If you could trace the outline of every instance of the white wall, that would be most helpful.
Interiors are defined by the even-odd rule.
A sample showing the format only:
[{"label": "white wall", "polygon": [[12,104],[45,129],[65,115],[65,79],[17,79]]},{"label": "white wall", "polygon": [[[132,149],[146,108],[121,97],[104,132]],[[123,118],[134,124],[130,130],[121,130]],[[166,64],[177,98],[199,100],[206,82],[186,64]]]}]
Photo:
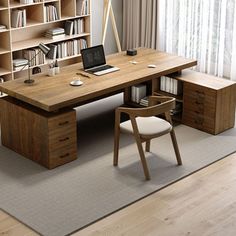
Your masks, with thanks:
[{"label": "white wall", "polygon": [[[92,8],[91,7],[92,19],[92,45],[96,45],[101,44],[102,40],[102,29],[103,9],[103,0],[91,0]],[[112,0],[112,5],[114,13],[116,20],[116,24],[118,29],[120,40],[121,42],[122,40],[122,0]],[[117,49],[115,40],[111,25],[111,21],[109,17],[109,22],[107,34],[106,33],[105,48],[106,54],[117,52]]]}]

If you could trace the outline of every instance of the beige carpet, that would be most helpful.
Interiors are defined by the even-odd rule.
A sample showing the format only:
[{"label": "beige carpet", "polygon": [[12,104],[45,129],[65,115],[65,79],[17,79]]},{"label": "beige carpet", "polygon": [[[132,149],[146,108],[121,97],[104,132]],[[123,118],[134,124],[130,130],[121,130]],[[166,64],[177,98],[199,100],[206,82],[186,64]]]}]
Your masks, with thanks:
[{"label": "beige carpet", "polygon": [[[183,166],[177,166],[173,150],[168,135],[155,140],[152,144],[152,153],[147,154],[152,180],[147,182],[144,178],[136,147],[131,137],[122,136],[120,159],[120,164],[118,168],[112,167],[113,131],[113,112],[104,112],[98,115],[80,108],[77,115],[82,119],[78,122],[78,160],[50,171],[26,159],[0,145],[0,207],[41,234],[47,236],[54,236],[67,235],[145,196],[166,186],[191,173],[236,151],[236,130],[232,129],[215,136],[181,125],[176,127],[176,132],[183,161]],[[97,110],[98,106],[96,104],[91,111]],[[90,118],[85,119],[83,114],[87,114]],[[102,107],[108,107],[105,102]]]}]

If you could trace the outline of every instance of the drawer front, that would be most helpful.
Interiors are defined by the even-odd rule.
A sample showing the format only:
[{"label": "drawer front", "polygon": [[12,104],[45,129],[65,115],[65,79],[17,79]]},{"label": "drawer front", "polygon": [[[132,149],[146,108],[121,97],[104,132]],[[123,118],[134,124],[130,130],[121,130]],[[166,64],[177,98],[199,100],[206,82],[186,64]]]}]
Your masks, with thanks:
[{"label": "drawer front", "polygon": [[62,148],[57,149],[57,150],[49,152],[49,169],[51,169],[69,162],[74,160],[77,159],[77,143],[75,143],[69,146],[66,146]]},{"label": "drawer front", "polygon": [[61,133],[56,132],[56,134],[54,131],[54,134],[49,136],[49,151],[57,150],[58,149],[63,147],[72,145],[77,143],[77,139],[76,130],[72,129],[71,131],[70,129],[66,131]]},{"label": "drawer front", "polygon": [[66,113],[57,115],[58,116],[53,117],[48,120],[48,131],[51,132],[52,132],[58,129],[67,129],[71,127],[76,125],[76,112],[73,110]]},{"label": "drawer front", "polygon": [[198,86],[192,84],[186,83],[184,86],[185,91],[183,100],[184,106],[183,110],[184,108],[183,114],[187,114],[186,115],[190,112],[197,113],[194,115],[201,115],[207,118],[210,118],[215,119],[216,111],[216,91],[211,89]]},{"label": "drawer front", "polygon": [[196,128],[200,130],[214,134],[215,132],[215,119],[204,115],[193,111],[189,111],[184,113],[183,120],[182,119],[183,124],[190,126],[194,128]]}]

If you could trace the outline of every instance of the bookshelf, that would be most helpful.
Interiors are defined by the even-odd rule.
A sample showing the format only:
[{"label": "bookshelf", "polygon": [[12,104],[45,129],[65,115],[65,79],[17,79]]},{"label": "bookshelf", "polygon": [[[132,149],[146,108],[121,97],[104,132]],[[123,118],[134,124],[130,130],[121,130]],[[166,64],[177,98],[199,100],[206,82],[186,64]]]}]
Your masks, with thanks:
[{"label": "bookshelf", "polygon": [[[27,75],[27,67],[22,71],[14,70],[13,63],[14,59],[24,58],[24,51],[30,49],[37,49],[38,44],[41,42],[48,46],[51,44],[61,44],[64,42],[70,46],[73,41],[82,39],[86,41],[87,46],[91,46],[91,0],[40,0],[28,1],[31,3],[26,4],[27,1],[14,0],[0,0],[0,76],[4,81],[13,80]],[[83,26],[83,32],[77,34],[73,33],[64,37],[56,39],[47,38],[44,35],[47,30],[57,28],[65,28],[65,23],[68,21],[72,21],[81,19]],[[62,58],[58,58],[59,66],[63,66],[79,62],[81,61],[80,49],[78,49],[76,55],[66,56]],[[41,70],[44,71],[48,68],[48,64],[52,61],[46,58],[45,64],[40,64]],[[5,29],[1,28],[1,26],[5,26]]]}]

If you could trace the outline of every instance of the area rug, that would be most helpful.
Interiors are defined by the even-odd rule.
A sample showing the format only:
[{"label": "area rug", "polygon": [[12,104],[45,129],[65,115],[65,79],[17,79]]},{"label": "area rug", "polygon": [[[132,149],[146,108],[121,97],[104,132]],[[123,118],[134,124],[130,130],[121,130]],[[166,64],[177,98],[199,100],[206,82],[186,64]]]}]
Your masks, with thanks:
[{"label": "area rug", "polygon": [[[119,168],[112,167],[113,149],[113,126],[114,120],[113,111],[99,111],[99,114],[89,115],[89,118],[84,117],[78,121],[78,160],[52,170],[48,170],[0,145],[0,207],[4,210],[42,235],[49,236],[57,236],[68,235],[132,203],[226,156],[236,151],[236,129],[231,129],[216,136],[211,135],[183,125],[175,127],[176,133],[183,162],[183,166],[177,166],[175,157],[170,138],[166,135],[153,141],[151,148],[152,152],[146,155],[151,176],[151,181],[145,181],[136,146],[132,137],[121,135],[121,142]],[[80,118],[85,114],[83,109],[77,111]]]}]

